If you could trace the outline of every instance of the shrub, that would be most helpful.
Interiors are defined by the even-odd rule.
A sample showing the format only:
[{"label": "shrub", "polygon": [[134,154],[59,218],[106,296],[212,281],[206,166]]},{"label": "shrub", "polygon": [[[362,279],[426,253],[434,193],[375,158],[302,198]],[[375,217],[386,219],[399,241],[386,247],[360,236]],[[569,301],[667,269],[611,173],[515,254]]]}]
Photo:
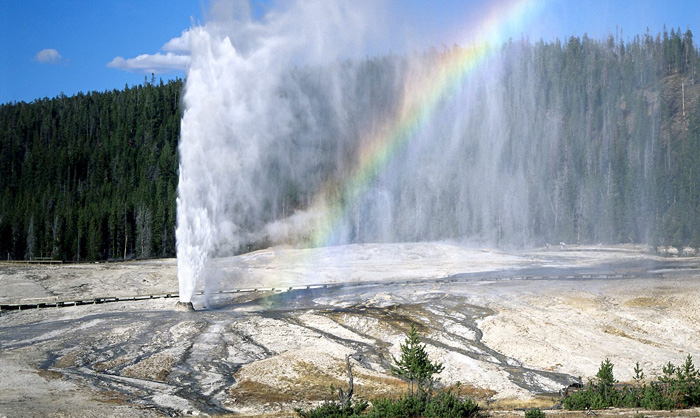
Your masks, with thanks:
[{"label": "shrub", "polygon": [[679,409],[700,406],[700,374],[693,364],[692,356],[688,355],[684,364],[676,366],[669,362],[662,369],[663,374],[659,377],[659,381],[648,385],[642,383],[644,375],[638,363],[635,367],[635,386],[618,389],[614,387],[613,366],[608,359],[602,363],[597,375],[597,382],[591,382],[585,390],[573,394],[563,399],[563,406],[569,410],[600,409],[608,407],[644,408],[649,410],[672,409]]},{"label": "shrub", "polygon": [[480,408],[473,400],[469,399],[462,400],[455,394],[449,391],[442,391],[432,398],[428,398],[424,396],[410,395],[397,399],[381,399],[374,401],[372,407],[366,417],[371,418],[409,418],[414,417],[437,418],[466,418],[478,416]]},{"label": "shrub", "polygon": [[405,418],[421,416],[423,410],[425,400],[414,395],[415,396],[407,396],[396,399],[379,399],[372,402],[372,407],[366,417],[375,418]]},{"label": "shrub", "polygon": [[474,401],[468,398],[463,400],[453,393],[449,391],[442,391],[435,397],[428,402],[423,413],[425,417],[457,418],[477,416],[480,408]]},{"label": "shrub", "polygon": [[366,401],[360,401],[352,405],[342,406],[335,402],[325,402],[321,405],[317,407],[307,411],[302,410],[298,408],[295,408],[295,412],[302,418],[358,418],[363,416],[363,412],[367,409],[368,405]]},{"label": "shrub", "polygon": [[410,383],[410,395],[415,395],[414,386],[417,386],[418,392],[422,394],[427,394],[432,388],[435,381],[433,375],[441,373],[444,368],[441,363],[435,363],[431,362],[425,349],[425,344],[421,344],[415,325],[411,323],[411,328],[403,344],[400,344],[401,355],[400,360],[392,356],[393,361],[397,365],[391,367],[391,373],[395,376],[407,381]]},{"label": "shrub", "polygon": [[528,410],[527,410],[525,414],[525,418],[545,418],[546,414],[538,408],[533,408]]}]

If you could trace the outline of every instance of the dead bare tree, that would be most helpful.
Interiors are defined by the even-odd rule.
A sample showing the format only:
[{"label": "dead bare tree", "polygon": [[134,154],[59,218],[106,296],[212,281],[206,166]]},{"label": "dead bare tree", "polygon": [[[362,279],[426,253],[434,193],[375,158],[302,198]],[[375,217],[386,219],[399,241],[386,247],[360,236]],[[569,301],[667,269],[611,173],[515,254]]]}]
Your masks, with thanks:
[{"label": "dead bare tree", "polygon": [[346,394],[341,388],[338,389],[339,393],[339,402],[341,407],[345,407],[350,406],[354,390],[352,369],[350,360],[351,356],[349,353],[346,357],[346,361],[348,376],[348,390]]}]

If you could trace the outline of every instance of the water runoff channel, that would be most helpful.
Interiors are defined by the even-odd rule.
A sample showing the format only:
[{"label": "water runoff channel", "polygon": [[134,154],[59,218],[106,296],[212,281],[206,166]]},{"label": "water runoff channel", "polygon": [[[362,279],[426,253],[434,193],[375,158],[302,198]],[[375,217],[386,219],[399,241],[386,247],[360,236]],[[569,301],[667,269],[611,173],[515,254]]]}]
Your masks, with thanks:
[{"label": "water runoff channel", "polygon": [[[0,330],[0,338],[5,349],[22,349],[40,341],[47,342],[42,369],[56,372],[104,391],[119,393],[130,402],[168,414],[177,414],[193,410],[209,413],[230,412],[229,390],[236,382],[234,375],[243,365],[271,357],[274,351],[252,338],[237,324],[253,318],[263,318],[296,326],[351,349],[353,358],[367,369],[386,373],[392,363],[387,342],[347,323],[341,324],[363,338],[349,338],[304,322],[303,315],[310,312],[336,321],[345,316],[371,318],[402,333],[407,323],[421,322],[430,324],[431,334],[443,337],[423,339],[425,343],[492,365],[502,370],[515,385],[533,393],[542,392],[541,381],[546,380],[564,387],[576,381],[574,376],[529,368],[482,343],[483,334],[477,325],[480,320],[493,314],[490,309],[467,302],[468,283],[516,280],[619,280],[631,278],[663,278],[658,265],[653,270],[592,268],[586,269],[548,268],[525,269],[510,273],[498,272],[460,274],[438,279],[313,284],[280,288],[248,288],[221,290],[209,295],[208,307],[197,306],[197,312],[153,311],[144,306],[144,311],[92,311],[78,319],[12,326]],[[0,306],[4,314],[22,315],[19,311],[35,309],[62,309],[72,306],[129,303],[158,299],[177,299],[177,292],[152,295],[8,303]],[[158,379],[144,379],[130,370],[165,352],[177,353]],[[391,295],[391,299],[382,304],[367,303],[379,294]],[[466,332],[456,333],[447,324],[457,324]],[[122,328],[130,329],[125,337],[113,331]],[[172,334],[175,328],[184,328],[179,337]],[[164,396],[172,400],[163,403]]]}]

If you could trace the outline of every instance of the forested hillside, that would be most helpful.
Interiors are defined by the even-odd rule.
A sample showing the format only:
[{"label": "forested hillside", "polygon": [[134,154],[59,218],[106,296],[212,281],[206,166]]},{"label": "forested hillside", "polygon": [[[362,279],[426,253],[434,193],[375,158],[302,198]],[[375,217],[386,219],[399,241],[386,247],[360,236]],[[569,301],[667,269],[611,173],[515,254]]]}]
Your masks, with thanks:
[{"label": "forested hillside", "polygon": [[[498,209],[507,206],[506,198],[479,214],[479,196],[466,188],[458,193],[445,192],[434,206],[421,208],[430,216],[458,217],[465,222],[445,222],[445,230],[401,223],[411,231],[397,231],[402,239],[432,239],[483,236],[496,245],[507,243],[540,245],[546,242],[614,243],[629,242],[700,246],[700,57],[689,30],[683,33],[679,29],[657,35],[639,35],[629,42],[572,37],[565,42],[514,41],[501,47],[503,68],[496,89],[474,91],[463,128],[465,140],[454,147],[448,166],[460,161],[467,167],[486,150],[490,135],[496,132],[504,138],[495,163],[503,177],[523,178],[513,193],[524,193],[526,220],[513,211],[506,216]],[[146,83],[123,90],[0,105],[0,252],[3,258],[52,257],[67,260],[116,259],[126,257],[173,256],[178,159],[177,150],[181,112],[180,108],[181,80],[162,84]],[[294,176],[281,171],[267,174],[280,187],[270,205],[270,220],[283,217],[313,200],[314,187],[303,184],[323,181],[336,167],[321,154],[309,174],[300,168]],[[359,72],[358,79],[372,80],[365,101],[356,105],[380,115],[393,105],[387,97],[396,97],[391,77],[403,77],[406,57],[387,56],[352,64]],[[318,91],[324,78],[315,76],[319,68],[299,68],[289,76],[304,83],[300,90],[323,112],[327,107]],[[409,183],[422,174],[406,173],[408,183],[387,189],[399,211],[412,211]],[[498,128],[478,122],[493,110],[487,102],[504,103]],[[382,240],[377,227],[364,230],[357,226],[354,241]],[[442,54],[460,53],[457,49],[424,53],[424,59],[439,60]],[[358,110],[353,120],[372,122],[372,118]],[[318,137],[318,150],[335,146]],[[353,136],[330,124],[335,135]],[[334,149],[333,160],[343,151]],[[466,168],[457,174],[470,176]],[[271,161],[270,170],[280,167]]]},{"label": "forested hillside", "polygon": [[[503,155],[508,164],[529,163],[538,166],[527,170],[540,174],[538,183],[528,184],[534,235],[553,242],[612,243],[639,242],[670,245],[700,245],[700,112],[699,56],[690,31],[671,30],[670,34],[638,36],[631,42],[618,42],[611,36],[605,42],[573,37],[564,44],[555,43],[505,47],[515,56],[521,53],[505,76],[506,96],[518,103],[524,103],[518,82],[533,80],[527,101],[535,110],[523,109],[529,106],[514,106],[508,118],[512,132],[510,152]],[[525,132],[534,139],[526,143],[516,139]],[[518,111],[527,115],[518,117]]]},{"label": "forested hillside", "polygon": [[175,202],[177,183],[177,142],[179,138],[181,79],[164,84],[146,83],[123,90],[38,100],[31,103],[4,104],[0,109],[0,252],[4,258],[19,259],[35,257],[50,257],[67,260],[86,260],[109,259],[137,256],[173,256],[175,251]]}]

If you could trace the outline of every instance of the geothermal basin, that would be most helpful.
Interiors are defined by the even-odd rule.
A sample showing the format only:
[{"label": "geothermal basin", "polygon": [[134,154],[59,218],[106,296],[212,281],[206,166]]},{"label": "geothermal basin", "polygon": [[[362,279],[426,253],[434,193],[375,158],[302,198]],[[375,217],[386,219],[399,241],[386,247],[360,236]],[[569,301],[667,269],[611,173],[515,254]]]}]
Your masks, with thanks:
[{"label": "geothermal basin", "polygon": [[[601,361],[610,357],[618,381],[632,380],[634,363],[639,362],[648,377],[658,376],[664,363],[680,364],[688,353],[700,360],[700,273],[698,258],[668,258],[651,255],[644,246],[576,246],[514,251],[487,250],[443,243],[353,245],[313,249],[272,248],[234,257],[213,259],[206,287],[201,287],[193,300],[195,312],[175,309],[175,298],[144,299],[17,311],[0,310],[0,416],[82,416],[243,415],[294,416],[293,407],[308,407],[329,397],[329,386],[344,387],[347,381],[345,359],[350,354],[357,397],[397,396],[407,389],[404,383],[390,376],[389,367],[412,323],[417,326],[431,358],[444,364],[440,385],[461,383],[460,390],[475,398],[495,415],[512,415],[514,407],[555,405],[558,390],[582,377],[584,381],[594,376]],[[0,305],[176,293],[176,260],[152,260],[105,264],[47,265],[0,264]]]}]

